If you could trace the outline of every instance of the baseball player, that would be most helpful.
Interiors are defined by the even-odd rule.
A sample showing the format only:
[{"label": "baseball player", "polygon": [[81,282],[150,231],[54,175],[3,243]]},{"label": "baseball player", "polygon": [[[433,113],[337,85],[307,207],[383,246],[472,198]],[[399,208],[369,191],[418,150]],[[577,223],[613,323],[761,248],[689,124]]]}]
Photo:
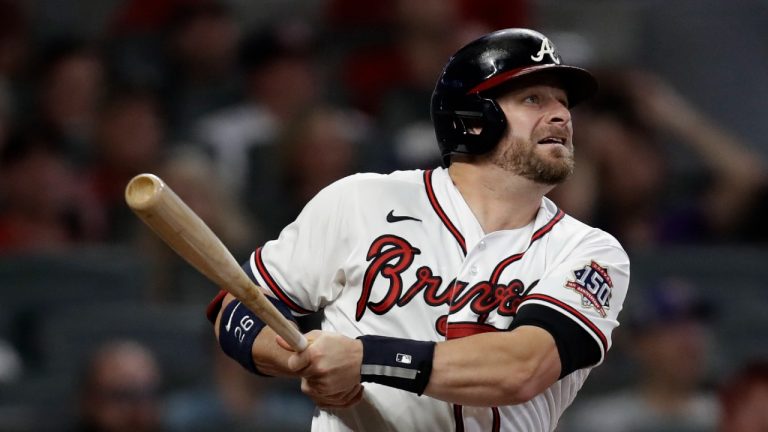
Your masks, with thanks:
[{"label": "baseball player", "polygon": [[235,299],[221,292],[209,308],[223,351],[257,374],[301,376],[301,389],[319,405],[311,429],[317,431],[552,431],[593,368],[604,360],[627,290],[630,268],[627,255],[614,237],[566,215],[544,195],[573,171],[571,107],[596,92],[596,82],[587,70],[564,65],[553,43],[542,34],[526,29],[506,29],[486,35],[461,48],[447,63],[433,92],[431,112],[445,167],[387,174],[357,174],[335,182],[315,196],[279,237],[257,249],[244,267],[287,317],[323,310],[322,329],[308,333],[309,348],[297,354]]}]

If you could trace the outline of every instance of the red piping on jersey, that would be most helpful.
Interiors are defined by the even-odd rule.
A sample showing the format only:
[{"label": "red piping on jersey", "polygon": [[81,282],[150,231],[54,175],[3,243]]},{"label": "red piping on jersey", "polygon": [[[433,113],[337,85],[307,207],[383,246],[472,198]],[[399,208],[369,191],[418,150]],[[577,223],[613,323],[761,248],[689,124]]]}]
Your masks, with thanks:
[{"label": "red piping on jersey", "polygon": [[558,209],[558,211],[554,217],[546,224],[538,230],[532,235],[531,242],[532,243],[539,239],[545,235],[561,220],[562,220],[565,215],[564,211]]},{"label": "red piping on jersey", "polygon": [[497,407],[492,407],[492,415],[493,421],[492,428],[492,432],[499,432],[500,430],[500,417],[499,408]]},{"label": "red piping on jersey", "polygon": [[462,405],[454,404],[454,418],[456,425],[456,432],[464,432],[463,416],[462,409]]},{"label": "red piping on jersey", "polygon": [[228,292],[224,290],[220,290],[214,298],[210,302],[206,309],[206,315],[211,324],[215,324],[215,320],[221,309],[222,304],[225,297]]},{"label": "red piping on jersey", "polygon": [[[464,432],[465,430],[463,420],[463,405],[454,404],[453,408],[454,412],[454,418],[456,425],[456,432]],[[492,415],[492,432],[500,432],[501,428],[500,413],[498,407],[491,407]]]},{"label": "red piping on jersey", "polygon": [[600,340],[603,347],[603,353],[607,352],[608,348],[607,338],[594,323],[573,307],[555,298],[542,294],[532,294],[525,297],[520,307],[528,300],[535,299],[554,304],[560,308],[564,309],[591,329],[595,335],[597,335]]},{"label": "red piping on jersey", "polygon": [[452,322],[446,324],[446,330],[447,340],[456,339],[468,336],[490,332],[498,332],[500,330],[493,326],[488,324],[475,322]]},{"label": "red piping on jersey", "polygon": [[[559,221],[563,219],[565,215],[564,211],[559,209],[552,219],[532,234],[531,240],[526,250],[527,251],[535,241],[539,240],[552,230],[552,229]],[[497,284],[502,272],[506,267],[520,259],[524,256],[525,252],[522,252],[511,256],[501,261],[494,270],[490,279],[491,284]]]},{"label": "red piping on jersey", "polygon": [[437,200],[432,184],[432,176],[433,170],[426,170],[424,173],[424,182],[427,195],[431,205],[443,223],[460,245],[464,255],[467,255],[466,243],[462,234],[449,219]]},{"label": "red piping on jersey", "polygon": [[277,284],[266,269],[261,256],[261,247],[254,252],[254,259],[257,269],[270,290],[285,304],[290,308],[295,311],[302,314],[310,314],[312,311],[303,308],[294,302]]},{"label": "red piping on jersey", "polygon": [[494,270],[491,277],[489,281],[494,286],[497,284],[501,274],[504,269],[511,264],[515,262],[523,257],[525,252],[523,252],[511,256],[505,259],[498,264]]}]

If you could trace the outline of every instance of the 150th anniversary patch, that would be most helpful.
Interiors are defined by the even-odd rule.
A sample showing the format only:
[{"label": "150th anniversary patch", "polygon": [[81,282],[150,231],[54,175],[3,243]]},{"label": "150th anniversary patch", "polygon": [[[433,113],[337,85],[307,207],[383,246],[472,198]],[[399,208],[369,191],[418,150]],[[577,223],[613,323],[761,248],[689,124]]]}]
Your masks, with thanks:
[{"label": "150th anniversary patch", "polygon": [[602,317],[606,317],[606,310],[610,308],[609,302],[613,285],[607,269],[592,261],[588,266],[572,271],[576,279],[567,281],[565,287],[572,289],[581,295],[582,299],[582,305],[585,307],[593,307]]}]

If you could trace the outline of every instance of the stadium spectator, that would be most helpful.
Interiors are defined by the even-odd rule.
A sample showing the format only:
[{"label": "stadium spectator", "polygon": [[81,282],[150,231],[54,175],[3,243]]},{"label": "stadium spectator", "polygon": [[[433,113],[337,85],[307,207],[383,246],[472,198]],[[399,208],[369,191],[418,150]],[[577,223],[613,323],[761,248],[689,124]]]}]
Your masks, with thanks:
[{"label": "stadium spectator", "polygon": [[366,152],[365,139],[369,132],[367,118],[354,111],[326,105],[313,106],[286,124],[275,146],[264,149],[255,149],[249,155],[251,164],[247,179],[250,190],[245,199],[252,211],[263,224],[266,236],[276,236],[284,225],[294,219],[309,199],[324,187],[337,180],[361,169],[361,156]]},{"label": "stadium spectator", "polygon": [[[213,231],[236,257],[247,256],[259,229],[257,222],[247,218],[245,212],[238,204],[232,191],[224,187],[209,158],[196,149],[188,147],[177,149],[165,157],[156,172],[174,191]],[[148,229],[142,229],[138,244],[144,245],[143,249],[150,258],[148,262],[151,267],[153,277],[148,298],[155,302],[178,304],[198,304],[202,307],[208,303],[211,291],[216,286],[200,274]]]},{"label": "stadium spectator", "polygon": [[133,237],[135,227],[138,221],[125,204],[124,197],[125,186],[133,176],[143,172],[152,172],[157,169],[165,148],[165,123],[153,94],[144,91],[122,90],[114,93],[105,104],[99,115],[94,140],[95,156],[88,168],[88,178],[89,186],[107,219],[107,231],[105,241],[124,241]]},{"label": "stadium spectator", "polygon": [[188,1],[175,8],[168,28],[166,44],[168,49],[165,81],[160,95],[168,118],[170,136],[174,141],[191,138],[188,134],[196,122],[205,115],[241,100],[243,91],[242,78],[237,61],[237,49],[240,37],[240,26],[225,2],[212,1]]},{"label": "stadium spectator", "polygon": [[213,369],[212,380],[194,388],[181,389],[169,395],[167,406],[166,424],[170,432],[213,432],[225,430],[235,432],[297,432],[304,431],[314,412],[314,404],[284,379],[275,379],[265,380],[250,374],[223,354],[218,347],[212,344],[213,356]]},{"label": "stadium spectator", "polygon": [[121,340],[108,343],[98,349],[87,362],[81,390],[80,421],[75,430],[82,432],[157,432],[162,430],[163,406],[160,396],[161,386],[161,372],[154,354],[138,342]]},{"label": "stadium spectator", "polygon": [[67,154],[55,139],[41,132],[21,134],[11,140],[0,152],[0,252],[60,250],[76,244],[98,240],[103,232],[104,221],[92,197],[88,192],[82,179],[67,158]]},{"label": "stadium spectator", "polygon": [[248,163],[248,154],[251,150],[273,146],[288,122],[319,100],[321,83],[320,70],[316,68],[312,54],[312,48],[315,43],[311,29],[303,23],[278,24],[271,28],[257,31],[246,38],[241,47],[241,60],[246,76],[246,98],[242,103],[221,109],[203,118],[195,127],[196,140],[209,148],[223,181],[240,196],[245,192]]},{"label": "stadium spectator", "polygon": [[39,68],[39,76],[34,87],[37,91],[35,113],[29,121],[35,128],[48,130],[52,137],[56,138],[71,160],[78,166],[84,165],[92,156],[92,136],[96,124],[101,101],[106,91],[106,86],[103,63],[99,51],[87,41],[64,38],[51,42],[49,47],[43,52]]},{"label": "stadium spectator", "polygon": [[[553,191],[552,197],[564,210],[613,233],[628,249],[659,244],[733,241],[738,235],[758,196],[756,192],[765,186],[766,174],[761,158],[730,132],[713,123],[659,77],[636,71],[609,71],[600,76],[601,89],[597,98],[585,105],[575,140],[577,148],[577,163],[592,169],[579,169],[572,179]],[[684,161],[693,160],[701,166],[690,175],[674,163],[676,150],[685,152]],[[665,145],[667,138],[675,145]]]},{"label": "stadium spectator", "polygon": [[719,392],[722,415],[719,427],[719,432],[763,432],[768,430],[768,363],[766,359],[750,361],[723,383]]},{"label": "stadium spectator", "polygon": [[638,367],[636,381],[632,387],[614,392],[582,399],[566,412],[562,422],[563,430],[569,432],[703,432],[715,430],[718,418],[718,406],[715,395],[706,389],[708,351],[712,344],[708,331],[713,310],[708,301],[697,296],[695,288],[682,279],[668,278],[654,286],[631,288],[645,290],[630,311],[630,333],[626,335],[625,348]]}]

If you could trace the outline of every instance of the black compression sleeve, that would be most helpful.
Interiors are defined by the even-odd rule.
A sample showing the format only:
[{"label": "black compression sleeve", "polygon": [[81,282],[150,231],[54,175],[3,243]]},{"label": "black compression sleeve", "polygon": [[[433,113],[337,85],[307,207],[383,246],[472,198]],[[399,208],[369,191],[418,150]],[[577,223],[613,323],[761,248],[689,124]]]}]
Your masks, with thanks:
[{"label": "black compression sleeve", "polygon": [[561,363],[561,370],[560,379],[576,370],[596,364],[600,360],[601,352],[599,344],[580,326],[575,322],[562,314],[548,307],[536,304],[530,304],[520,308],[511,328],[529,325],[539,327],[550,333],[554,338],[558,351]]}]

